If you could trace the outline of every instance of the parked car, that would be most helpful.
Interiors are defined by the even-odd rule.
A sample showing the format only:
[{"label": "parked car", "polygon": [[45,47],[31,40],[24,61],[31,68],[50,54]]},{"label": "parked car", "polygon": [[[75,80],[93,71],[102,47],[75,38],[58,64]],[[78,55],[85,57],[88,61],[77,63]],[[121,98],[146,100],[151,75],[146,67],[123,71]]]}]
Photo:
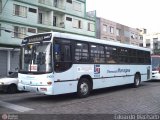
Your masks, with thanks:
[{"label": "parked car", "polygon": [[0,91],[3,91],[9,93],[15,93],[19,90],[17,89],[18,81],[18,72],[13,72],[11,73],[10,74],[10,75],[6,77],[0,78]]}]

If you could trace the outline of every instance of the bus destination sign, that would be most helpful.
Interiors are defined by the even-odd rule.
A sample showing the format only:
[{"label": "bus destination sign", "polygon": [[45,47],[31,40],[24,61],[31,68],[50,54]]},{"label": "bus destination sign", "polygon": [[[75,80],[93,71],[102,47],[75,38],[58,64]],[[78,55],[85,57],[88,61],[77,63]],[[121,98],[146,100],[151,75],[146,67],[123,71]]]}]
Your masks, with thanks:
[{"label": "bus destination sign", "polygon": [[47,34],[37,35],[30,37],[26,37],[22,42],[22,44],[32,43],[46,41],[50,41],[52,37],[52,34],[50,33]]}]

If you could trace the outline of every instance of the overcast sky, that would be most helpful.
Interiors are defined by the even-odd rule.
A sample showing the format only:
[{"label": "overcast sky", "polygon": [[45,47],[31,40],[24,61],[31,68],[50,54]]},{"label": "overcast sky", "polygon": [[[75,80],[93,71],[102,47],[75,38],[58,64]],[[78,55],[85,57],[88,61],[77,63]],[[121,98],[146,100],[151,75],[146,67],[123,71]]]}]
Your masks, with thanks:
[{"label": "overcast sky", "polygon": [[87,10],[88,11],[96,10],[98,18],[99,17],[100,17],[116,22],[130,27],[137,28],[145,28],[149,31],[147,32],[160,32],[160,0],[86,0]]}]

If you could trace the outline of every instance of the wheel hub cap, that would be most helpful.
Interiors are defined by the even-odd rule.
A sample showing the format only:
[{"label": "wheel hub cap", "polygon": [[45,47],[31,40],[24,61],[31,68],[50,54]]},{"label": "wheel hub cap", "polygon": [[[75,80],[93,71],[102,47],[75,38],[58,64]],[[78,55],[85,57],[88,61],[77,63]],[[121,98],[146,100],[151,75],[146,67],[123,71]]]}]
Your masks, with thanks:
[{"label": "wheel hub cap", "polygon": [[87,94],[88,90],[88,85],[86,83],[82,83],[80,87],[81,89],[81,93],[86,94]]}]

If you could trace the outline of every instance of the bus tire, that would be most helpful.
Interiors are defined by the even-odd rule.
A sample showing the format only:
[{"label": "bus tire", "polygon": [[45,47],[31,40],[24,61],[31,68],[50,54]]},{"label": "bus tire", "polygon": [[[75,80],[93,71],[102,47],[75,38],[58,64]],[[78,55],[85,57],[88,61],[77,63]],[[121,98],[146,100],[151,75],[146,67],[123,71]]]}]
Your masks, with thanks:
[{"label": "bus tire", "polygon": [[135,74],[134,78],[134,82],[133,87],[137,88],[138,87],[140,86],[141,82],[141,78],[139,74]]},{"label": "bus tire", "polygon": [[88,79],[84,78],[81,78],[79,82],[78,81],[77,92],[78,97],[83,98],[87,97],[88,96],[89,96],[91,89],[91,85]]}]

